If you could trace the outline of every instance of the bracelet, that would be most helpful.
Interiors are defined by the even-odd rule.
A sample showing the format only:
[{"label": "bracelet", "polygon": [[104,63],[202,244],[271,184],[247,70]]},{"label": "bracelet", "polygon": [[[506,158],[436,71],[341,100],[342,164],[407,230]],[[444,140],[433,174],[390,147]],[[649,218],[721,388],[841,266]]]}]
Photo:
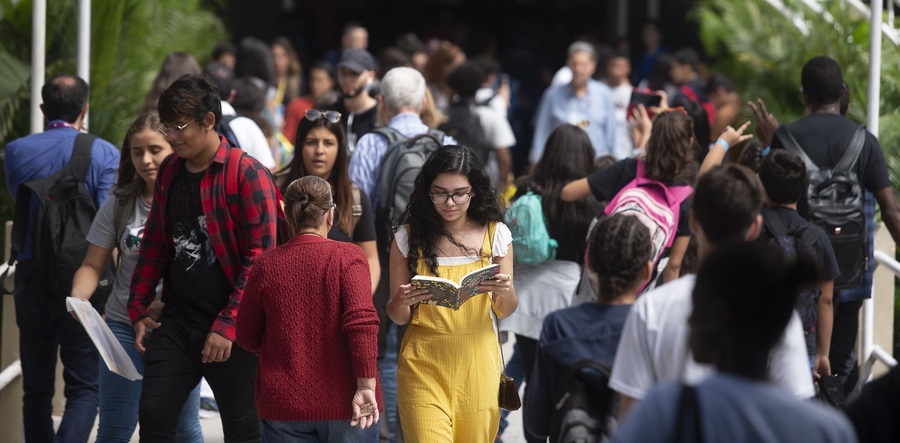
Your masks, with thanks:
[{"label": "bracelet", "polygon": [[719,138],[715,143],[720,145],[724,148],[726,152],[728,151],[730,147],[728,143],[723,139]]},{"label": "bracelet", "polygon": [[766,148],[761,151],[761,155],[764,157],[768,155],[771,151],[771,146],[767,146]]}]

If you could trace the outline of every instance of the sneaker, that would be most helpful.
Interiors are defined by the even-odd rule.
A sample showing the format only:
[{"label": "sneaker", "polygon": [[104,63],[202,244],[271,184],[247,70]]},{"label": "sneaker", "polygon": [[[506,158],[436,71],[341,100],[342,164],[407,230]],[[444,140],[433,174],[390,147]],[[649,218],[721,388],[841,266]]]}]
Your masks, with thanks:
[{"label": "sneaker", "polygon": [[216,400],[213,398],[205,397],[201,397],[200,401],[199,412],[199,416],[202,418],[211,418],[219,416],[219,411]]}]

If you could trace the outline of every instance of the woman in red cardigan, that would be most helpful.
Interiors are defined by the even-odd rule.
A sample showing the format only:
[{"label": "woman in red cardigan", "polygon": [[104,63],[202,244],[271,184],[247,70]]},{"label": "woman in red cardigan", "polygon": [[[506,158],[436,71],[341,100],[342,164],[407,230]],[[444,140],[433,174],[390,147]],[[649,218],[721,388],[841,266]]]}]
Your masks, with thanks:
[{"label": "woman in red cardigan", "polygon": [[296,441],[303,437],[325,442],[375,442],[378,438],[377,425],[381,400],[380,388],[376,384],[376,371],[378,318],[372,302],[369,268],[365,255],[357,244],[329,240],[326,235],[334,222],[334,204],[328,182],[315,176],[307,176],[290,183],[284,196],[286,216],[294,237],[287,243],[258,257],[248,278],[236,325],[237,343],[259,356],[255,401],[262,424],[264,439],[267,443]]}]

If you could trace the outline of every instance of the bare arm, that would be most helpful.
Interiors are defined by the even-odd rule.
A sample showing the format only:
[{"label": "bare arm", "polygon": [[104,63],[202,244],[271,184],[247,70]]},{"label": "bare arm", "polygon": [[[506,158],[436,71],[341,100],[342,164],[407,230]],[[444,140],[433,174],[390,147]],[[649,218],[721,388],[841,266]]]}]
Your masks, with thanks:
[{"label": "bare arm", "polygon": [[893,193],[893,189],[889,186],[874,193],[881,212],[882,218],[892,237],[895,243],[900,244],[900,211]]},{"label": "bare arm", "polygon": [[579,200],[592,194],[586,177],[581,179],[575,180],[565,185],[561,192],[561,199],[567,202],[571,202]]},{"label": "bare arm", "polygon": [[820,283],[821,289],[821,294],[818,303],[816,329],[816,344],[814,366],[814,373],[816,377],[826,376],[831,374],[830,361],[829,362],[830,345],[833,327],[833,279]]},{"label": "bare arm", "polygon": [[749,127],[751,121],[747,121],[740,127],[736,131],[732,126],[727,126],[724,132],[718,138],[716,142],[707,154],[699,169],[697,177],[700,177],[711,169],[721,164],[726,155],[727,149],[718,141],[721,140],[728,144],[729,148],[752,138],[751,134],[744,135],[744,131]]},{"label": "bare arm", "polygon": [[500,264],[500,271],[494,278],[482,282],[481,289],[487,292],[491,292],[495,309],[498,314],[499,318],[505,318],[510,316],[517,308],[518,302],[513,283],[513,267],[514,257],[512,244],[508,244],[508,254],[502,257],[496,257],[492,260],[494,264]]},{"label": "bare arm", "polygon": [[663,283],[673,281],[679,278],[682,264],[684,256],[690,242],[690,236],[684,235],[676,237],[670,250],[669,260],[666,265],[662,273],[662,279]]},{"label": "bare arm", "polygon": [[620,403],[618,417],[618,422],[621,423],[624,421],[630,411],[638,402],[638,400],[623,394],[620,394]]},{"label": "bare arm", "polygon": [[397,324],[401,325],[409,323],[412,318],[412,306],[416,304],[420,301],[429,298],[430,294],[427,290],[414,288],[410,283],[411,275],[407,266],[408,260],[401,253],[397,245],[396,240],[394,240],[391,247],[390,260],[390,290],[392,295],[387,305],[386,309],[389,317]]},{"label": "bare arm", "polygon": [[369,265],[372,291],[373,295],[379,283],[381,273],[380,264],[377,252],[377,246],[375,241],[356,242],[356,244],[363,250]]},{"label": "bare arm", "polygon": [[112,249],[105,249],[89,243],[87,252],[81,266],[75,273],[72,284],[71,296],[84,300],[89,300],[92,295],[96,290],[99,283],[100,276],[103,270],[112,254]]}]

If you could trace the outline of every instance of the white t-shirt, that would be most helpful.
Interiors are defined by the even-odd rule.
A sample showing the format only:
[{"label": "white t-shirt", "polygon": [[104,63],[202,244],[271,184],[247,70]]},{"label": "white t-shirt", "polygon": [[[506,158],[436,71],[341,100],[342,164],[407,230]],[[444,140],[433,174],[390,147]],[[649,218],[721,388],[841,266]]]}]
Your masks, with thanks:
[{"label": "white t-shirt", "polygon": [[[243,151],[258,161],[267,168],[271,169],[275,167],[276,163],[270,146],[267,139],[262,131],[259,127],[253,120],[246,117],[239,116],[230,121],[229,126],[237,140],[234,140]],[[236,115],[234,108],[227,102],[221,100],[222,108],[222,115]]]},{"label": "white t-shirt", "polygon": [[480,121],[485,134],[486,138],[494,149],[501,148],[509,148],[516,144],[516,139],[510,124],[505,115],[498,112],[493,107],[487,106],[475,106],[474,109]]},{"label": "white t-shirt", "polygon": [[[643,399],[654,385],[668,381],[679,381],[691,384],[697,384],[714,373],[713,367],[695,362],[687,343],[689,330],[688,319],[692,311],[692,293],[696,279],[696,275],[688,275],[662,286],[639,297],[634,304],[627,318],[610,378],[609,386],[615,391],[636,399]],[[785,333],[770,355],[769,375],[772,382],[794,396],[801,398],[810,398],[815,394],[801,322],[795,312],[786,328]]]},{"label": "white t-shirt", "polygon": [[630,125],[627,119],[627,109],[631,99],[633,87],[627,82],[615,87],[611,87],[612,95],[611,95],[614,107],[618,133],[617,138],[617,145],[612,155],[618,160],[635,156],[634,146],[630,131]]},{"label": "white t-shirt", "polygon": [[[784,392],[783,388],[768,383],[753,381],[726,374],[716,374],[696,387],[696,396],[703,441],[736,443],[769,442],[853,443],[857,441],[855,432],[847,417],[836,410],[816,402],[800,400]],[[683,389],[681,383],[666,383],[653,389],[649,394],[622,423],[611,441],[627,443],[666,443],[673,441],[679,425]],[[619,353],[623,350],[620,344]]]},{"label": "white t-shirt", "polygon": [[[492,244],[492,257],[503,257],[507,255],[512,238],[509,228],[503,222],[498,222],[496,228]],[[394,232],[394,237],[399,250],[404,257],[408,256],[409,248],[409,239],[407,229],[402,226]],[[437,261],[439,265],[443,266],[467,264],[478,260],[480,257],[464,256],[456,257],[438,257]]]}]

